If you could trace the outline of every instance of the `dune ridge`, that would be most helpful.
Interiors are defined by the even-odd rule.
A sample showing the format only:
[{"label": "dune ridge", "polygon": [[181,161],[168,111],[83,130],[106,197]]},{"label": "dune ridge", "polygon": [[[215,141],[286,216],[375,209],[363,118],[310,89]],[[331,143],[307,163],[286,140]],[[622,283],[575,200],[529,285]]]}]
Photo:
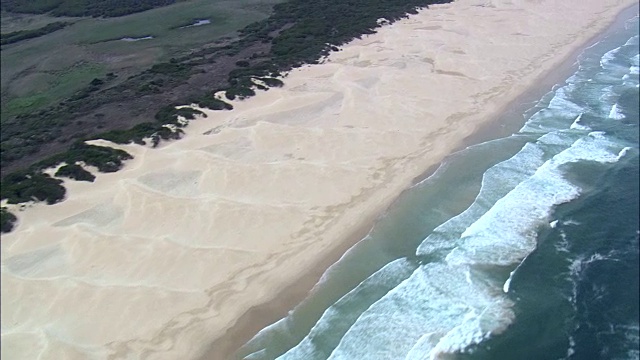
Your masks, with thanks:
[{"label": "dune ridge", "polygon": [[[325,63],[291,70],[282,89],[275,88],[247,100],[234,102],[233,112],[203,111],[209,116],[190,122],[185,138],[153,149],[136,145],[117,145],[135,156],[118,173],[98,174],[95,183],[65,181],[69,199],[55,205],[34,204],[19,212],[20,223],[13,233],[3,236],[1,243],[2,357],[14,359],[118,359],[122,358],[187,359],[200,357],[214,339],[222,336],[250,307],[269,301],[348,237],[354,228],[368,224],[426,169],[437,164],[479,128],[488,123],[510,102],[612,22],[616,15],[635,1],[568,0],[560,3],[549,0],[462,0],[432,7],[353,42],[327,57]],[[94,143],[113,146],[103,140]]]}]

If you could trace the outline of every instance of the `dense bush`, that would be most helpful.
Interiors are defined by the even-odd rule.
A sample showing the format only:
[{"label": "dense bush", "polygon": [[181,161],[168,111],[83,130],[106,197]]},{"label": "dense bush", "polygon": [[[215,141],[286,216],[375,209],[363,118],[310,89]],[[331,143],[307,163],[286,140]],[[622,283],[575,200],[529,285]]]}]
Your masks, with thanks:
[{"label": "dense bush", "polygon": [[[392,22],[414,12],[416,8],[435,3],[444,3],[450,0],[354,0],[346,2],[341,0],[289,0],[275,6],[273,15],[267,19],[250,25],[240,31],[242,37],[238,41],[218,47],[208,47],[154,66],[148,70],[112,87],[106,86],[97,81],[80,91],[71,98],[37,113],[24,114],[8,119],[3,119],[3,130],[0,134],[0,166],[4,167],[25,157],[39,152],[43,144],[61,140],[62,133],[74,132],[64,124],[103,105],[120,103],[139,95],[152,95],[161,94],[182,84],[193,75],[204,70],[198,66],[226,59],[252,47],[258,47],[243,57],[235,57],[236,68],[227,74],[227,84],[214,84],[215,88],[226,91],[228,99],[247,98],[255,93],[253,89],[266,90],[266,87],[252,83],[253,78],[263,79],[267,87],[282,86],[282,82],[276,79],[281,73],[306,63],[315,63],[339,45],[373,31],[378,26],[377,19],[384,17]],[[159,130],[157,123],[148,123],[129,130],[118,130],[107,134],[109,140],[117,142],[137,142]],[[197,104],[216,110],[232,109],[230,105],[209,96],[188,94],[198,99]],[[66,0],[36,0],[19,4],[27,5],[51,3],[55,7]],[[271,42],[271,47],[260,46],[264,41]]]},{"label": "dense bush", "polygon": [[189,120],[195,119],[195,115],[202,115],[206,117],[204,113],[198,110],[188,107],[184,107],[177,109],[173,105],[169,105],[162,108],[156,113],[155,118],[158,121],[163,124],[173,124],[177,126],[182,126],[178,121],[178,116],[184,117]]},{"label": "dense bush", "polygon": [[257,78],[260,80],[264,82],[267,86],[272,87],[281,87],[284,85],[282,81],[276,78]]},{"label": "dense bush", "polygon": [[194,103],[201,107],[207,108],[213,110],[232,110],[233,106],[230,104],[216,98],[212,95],[208,95],[192,101]]},{"label": "dense bush", "polygon": [[139,124],[128,130],[113,130],[93,136],[92,139],[103,139],[120,144],[127,144],[133,142],[141,145],[145,145],[145,138],[151,137],[155,147],[161,139],[167,140],[172,139],[179,139],[183,131],[179,129],[172,131],[164,125],[174,125],[177,127],[183,127],[184,125],[178,121],[178,117],[181,116],[189,120],[195,119],[195,115],[207,116],[200,111],[190,108],[184,108],[176,109],[174,105],[169,105],[162,108],[156,113],[155,118],[156,122],[147,122]]},{"label": "dense bush", "polygon": [[82,166],[75,164],[69,164],[63,166],[59,168],[55,174],[55,176],[63,177],[67,177],[79,181],[86,181],[93,182],[96,176],[85,170]]},{"label": "dense bush", "polygon": [[37,172],[49,167],[53,167],[62,162],[69,164],[74,164],[77,162],[84,162],[85,164],[97,167],[100,172],[114,172],[119,170],[123,165],[124,160],[132,159],[131,155],[125,151],[101,146],[89,145],[79,140],[74,143],[67,151],[50,157],[35,164],[31,167],[31,171]]},{"label": "dense bush", "polygon": [[40,172],[18,172],[6,176],[0,184],[0,199],[8,199],[8,203],[14,204],[31,201],[45,201],[49,204],[53,204],[63,199],[66,192],[65,188],[61,186],[62,180],[52,178],[47,174]]},{"label": "dense bush", "polygon": [[172,76],[181,77],[187,76],[190,72],[190,66],[185,64],[167,63],[161,63],[152,66],[149,70],[150,73],[170,75]]},{"label": "dense bush", "polygon": [[147,122],[145,123],[139,124],[130,129],[126,130],[113,130],[99,134],[100,135],[93,137],[97,139],[97,138],[107,140],[117,144],[127,144],[133,142],[137,144],[144,145],[145,143],[143,139],[149,131],[153,131],[154,127],[157,124]]},{"label": "dense bush", "polygon": [[77,142],[72,146],[70,150],[65,153],[65,161],[69,163],[74,163],[78,161],[81,161],[89,165],[97,167],[100,172],[117,172],[123,165],[123,160],[132,159],[132,156],[128,153],[122,150],[99,146],[89,145],[82,142]]},{"label": "dense bush", "polygon": [[9,232],[13,229],[14,225],[17,220],[16,216],[10,212],[4,207],[0,208],[0,232],[4,233],[8,233]]},{"label": "dense bush", "polygon": [[14,43],[25,40],[42,36],[64,28],[70,24],[67,22],[55,22],[46,25],[37,29],[31,30],[22,30],[0,35],[0,44],[3,45]]},{"label": "dense bush", "polygon": [[251,87],[245,86],[236,86],[238,87],[233,87],[226,90],[225,95],[229,100],[233,100],[237,97],[240,99],[242,99],[253,96],[255,95],[255,91],[250,88]]}]

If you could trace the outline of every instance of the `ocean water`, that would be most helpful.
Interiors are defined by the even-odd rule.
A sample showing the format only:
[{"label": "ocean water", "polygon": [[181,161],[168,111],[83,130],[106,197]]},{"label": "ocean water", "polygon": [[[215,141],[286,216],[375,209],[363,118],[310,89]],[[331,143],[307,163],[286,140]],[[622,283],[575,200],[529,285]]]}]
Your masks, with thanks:
[{"label": "ocean water", "polygon": [[639,63],[638,17],[633,18],[622,28],[580,54],[578,72],[557,86],[523,115],[522,128],[513,135],[471,146],[450,156],[433,175],[403,194],[369,234],[326,271],[313,293],[284,318],[261,331],[238,352],[241,359],[634,359],[640,358],[639,321],[639,198]]}]

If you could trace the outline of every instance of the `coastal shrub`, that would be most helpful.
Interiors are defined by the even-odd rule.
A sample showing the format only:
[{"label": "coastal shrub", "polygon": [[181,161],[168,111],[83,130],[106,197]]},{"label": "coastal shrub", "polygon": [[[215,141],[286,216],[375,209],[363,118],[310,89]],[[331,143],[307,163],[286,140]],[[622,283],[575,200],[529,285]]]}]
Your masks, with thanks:
[{"label": "coastal shrub", "polygon": [[155,129],[156,124],[147,122],[139,124],[130,129],[126,130],[113,130],[102,133],[91,138],[94,139],[102,139],[110,141],[114,143],[121,144],[128,144],[132,142],[141,145],[145,144],[143,139],[150,131],[153,132],[149,128]]},{"label": "coastal shrub", "polygon": [[134,158],[130,154],[123,150],[106,147],[85,144],[84,142],[76,142],[66,154],[65,159],[68,163],[73,163],[81,161],[89,165],[97,167],[100,172],[105,172],[105,173],[118,171],[123,165],[122,161]]},{"label": "coastal shrub", "polygon": [[263,81],[267,86],[272,87],[281,87],[285,84],[282,81],[276,78],[259,78],[259,80]]},{"label": "coastal shrub", "polygon": [[[194,120],[196,115],[202,115],[206,117],[206,114],[198,110],[186,107],[184,108],[176,109],[174,105],[168,105],[161,108],[155,115],[156,122],[147,122],[139,124],[128,130],[113,130],[96,135],[91,139],[103,139],[120,144],[127,144],[133,142],[141,145],[145,145],[144,138],[151,137],[156,147],[158,139],[179,139],[183,131],[173,131],[162,125],[171,124],[182,128],[184,125],[178,121],[178,116],[181,116],[188,120]],[[158,132],[158,137],[152,136]]]},{"label": "coastal shrub", "polygon": [[[197,49],[167,62],[155,65],[143,73],[130,76],[126,81],[111,87],[96,83],[80,91],[74,96],[46,109],[46,113],[26,114],[19,118],[3,119],[2,144],[7,144],[0,155],[0,166],[4,167],[34,153],[41,152],[43,144],[58,140],[59,135],[47,133],[55,121],[55,128],[70,132],[74,131],[67,124],[101,106],[125,102],[139,95],[157,96],[160,101],[174,96],[164,96],[166,91],[184,83],[188,78],[200,71],[211,71],[196,64],[234,61],[236,68],[227,73],[227,84],[214,83],[217,89],[228,90],[228,99],[244,98],[252,95],[252,88],[261,88],[251,83],[252,78],[272,78],[303,64],[315,63],[338,46],[364,34],[373,33],[378,26],[377,19],[384,17],[390,23],[416,12],[416,8],[438,3],[446,3],[450,0],[355,0],[351,1],[331,0],[314,1],[300,0],[290,0],[274,5],[272,16],[264,20],[251,24],[239,32],[241,36],[238,40],[223,45]],[[109,135],[122,139],[134,133],[127,141],[139,142],[154,131],[140,136],[138,130],[131,132],[117,132]],[[14,0],[4,0],[3,4],[11,2],[16,6],[30,6],[36,3],[41,5],[47,2],[68,2],[72,0],[37,0],[26,2]],[[209,108],[216,110],[230,109],[230,105],[203,98],[200,104],[209,103]],[[94,136],[100,129],[112,127],[107,123],[95,123]],[[268,87],[281,86],[279,80],[264,80]],[[228,60],[229,55],[242,52],[247,49],[247,57],[236,57]],[[109,0],[96,7],[109,7],[113,0]],[[122,0],[121,8],[125,8],[131,0]],[[141,4],[155,1],[159,3],[164,0],[141,0]],[[263,40],[272,43],[268,46],[260,45]],[[193,94],[185,96],[199,98],[195,89]],[[247,61],[255,54],[260,54],[253,61]],[[100,78],[107,81],[114,75]],[[113,115],[105,116],[108,121]]]},{"label": "coastal shrub", "polygon": [[[77,162],[83,162],[89,165],[97,167],[100,172],[114,172],[120,169],[124,160],[132,159],[133,157],[125,151],[108,147],[90,145],[81,140],[76,140],[67,152],[54,155],[33,165],[30,170],[36,174],[46,168],[54,166],[62,162],[73,164]],[[9,177],[14,174],[9,174],[5,179]]]},{"label": "coastal shrub", "polygon": [[187,107],[176,109],[175,105],[168,105],[161,108],[154,116],[157,121],[163,124],[176,124],[177,119],[178,115],[190,120],[195,119],[195,115],[205,115],[204,113],[198,110]]},{"label": "coastal shrub", "polygon": [[0,208],[0,232],[5,233],[7,233],[14,229],[14,225],[17,220],[16,216],[12,213],[8,211],[5,207],[1,207],[3,208]]},{"label": "coastal shrub", "polygon": [[168,75],[176,77],[184,77],[188,75],[190,71],[190,66],[185,64],[171,63],[162,63],[153,65],[149,71],[151,73]]},{"label": "coastal shrub", "polygon": [[91,86],[95,86],[98,87],[104,84],[104,80],[98,78],[94,78],[90,83]]},{"label": "coastal shrub", "polygon": [[192,101],[200,107],[207,108],[213,110],[232,110],[233,106],[230,104],[216,98],[212,95],[211,95]]},{"label": "coastal shrub", "polygon": [[225,96],[230,100],[234,100],[237,96],[240,100],[241,99],[247,98],[255,95],[255,91],[249,87],[241,86],[237,86],[239,87],[234,87],[227,90],[226,89]]},{"label": "coastal shrub", "polygon": [[175,109],[174,113],[176,116],[180,116],[185,118],[186,119],[191,120],[195,119],[196,114],[197,115],[202,115],[203,117],[207,117],[207,115],[201,111],[199,110],[188,107],[181,107],[183,108]]},{"label": "coastal shrub", "polygon": [[39,172],[19,172],[8,175],[1,181],[0,199],[7,199],[8,203],[13,204],[21,203],[31,201],[45,201],[49,204],[53,204],[63,199],[66,192],[65,188],[61,186],[62,180],[52,178],[47,174]]},{"label": "coastal shrub", "polygon": [[76,164],[69,164],[63,166],[59,168],[55,174],[55,176],[63,177],[67,177],[79,181],[85,181],[94,182],[95,176],[81,166]]},{"label": "coastal shrub", "polygon": [[152,147],[157,147],[161,139],[166,140],[171,140],[169,139],[177,140],[181,138],[184,133],[183,129],[176,128],[178,129],[173,130],[165,126],[161,126],[158,131],[151,135]]},{"label": "coastal shrub", "polygon": [[245,78],[244,82],[252,77],[263,76],[268,73],[268,70],[264,68],[255,66],[257,67],[235,69],[230,72],[228,77],[231,84],[234,85],[234,81],[235,83],[242,82]]},{"label": "coastal shrub", "polygon": [[37,29],[31,30],[24,30],[12,32],[0,35],[0,45],[10,44],[42,36],[64,28],[71,24],[67,22],[53,22]]}]

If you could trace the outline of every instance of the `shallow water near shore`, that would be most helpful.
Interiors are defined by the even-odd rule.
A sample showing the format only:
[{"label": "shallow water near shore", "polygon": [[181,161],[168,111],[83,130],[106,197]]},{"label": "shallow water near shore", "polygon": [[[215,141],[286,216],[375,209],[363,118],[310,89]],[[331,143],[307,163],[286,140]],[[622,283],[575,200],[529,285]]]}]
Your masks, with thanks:
[{"label": "shallow water near shore", "polygon": [[403,194],[363,241],[359,242],[325,273],[310,297],[297,306],[287,317],[261,331],[238,352],[241,359],[439,359],[638,359],[638,321],[639,155],[638,146],[638,17],[580,55],[578,71],[526,112],[522,129],[513,135],[471,146],[450,156],[434,174]]}]

